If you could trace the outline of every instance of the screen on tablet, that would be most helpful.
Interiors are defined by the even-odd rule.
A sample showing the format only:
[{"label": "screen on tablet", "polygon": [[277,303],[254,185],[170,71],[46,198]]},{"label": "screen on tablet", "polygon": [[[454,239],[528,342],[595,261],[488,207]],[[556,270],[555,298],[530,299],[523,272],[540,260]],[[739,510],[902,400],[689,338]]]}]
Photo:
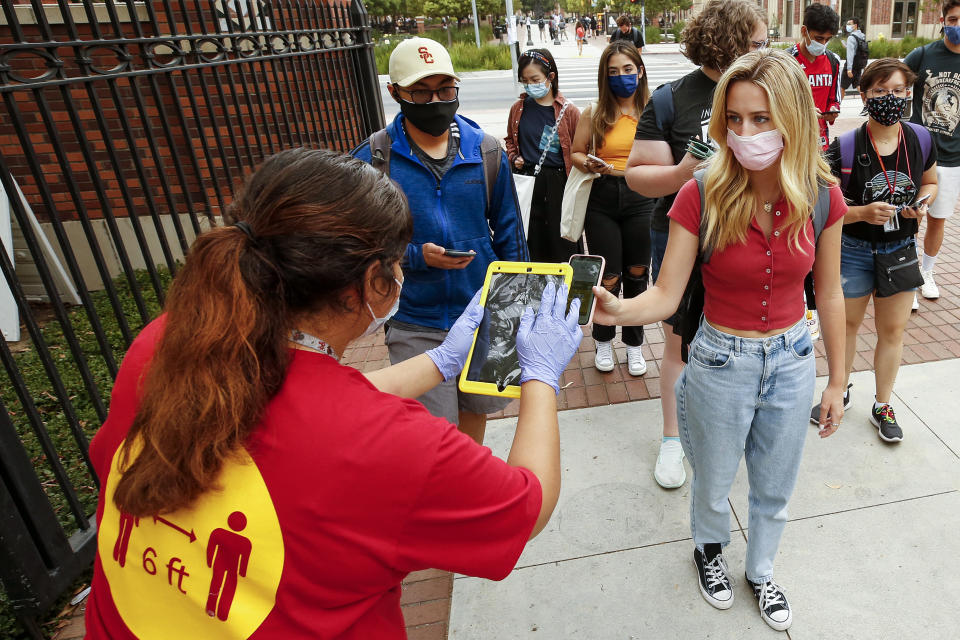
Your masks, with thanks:
[{"label": "screen on tablet", "polygon": [[547,283],[553,281],[559,288],[564,282],[563,276],[522,273],[492,273],[484,310],[484,316],[479,326],[477,337],[469,369],[466,374],[467,380],[496,384],[500,392],[510,385],[519,385],[520,367],[516,349],[516,336],[524,309],[529,306],[538,312],[543,290]]}]

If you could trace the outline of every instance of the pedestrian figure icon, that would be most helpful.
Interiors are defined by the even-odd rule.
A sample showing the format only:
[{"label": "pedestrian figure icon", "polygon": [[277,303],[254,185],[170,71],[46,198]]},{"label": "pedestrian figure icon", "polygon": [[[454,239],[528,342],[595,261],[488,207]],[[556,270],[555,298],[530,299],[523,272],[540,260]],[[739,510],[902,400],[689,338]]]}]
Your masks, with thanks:
[{"label": "pedestrian figure icon", "polygon": [[231,530],[216,528],[209,537],[206,550],[207,566],[213,569],[206,609],[206,613],[211,617],[216,617],[223,622],[227,620],[236,590],[238,577],[245,577],[253,543],[249,539],[236,533],[245,529],[247,523],[246,516],[241,511],[235,511],[227,518],[227,523]]},{"label": "pedestrian figure icon", "polygon": [[133,528],[139,525],[139,518],[121,511],[120,515],[118,536],[113,551],[113,558],[121,567],[125,566],[127,552]]}]

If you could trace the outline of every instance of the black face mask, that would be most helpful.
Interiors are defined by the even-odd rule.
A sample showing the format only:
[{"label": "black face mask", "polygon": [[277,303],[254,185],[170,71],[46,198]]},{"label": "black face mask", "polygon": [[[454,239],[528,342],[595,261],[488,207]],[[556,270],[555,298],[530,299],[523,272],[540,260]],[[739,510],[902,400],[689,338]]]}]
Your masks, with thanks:
[{"label": "black face mask", "polygon": [[901,119],[907,104],[907,98],[903,98],[897,97],[891,94],[887,94],[881,97],[868,98],[865,105],[865,108],[870,117],[880,124],[886,126],[891,126],[897,123]]},{"label": "black face mask", "polygon": [[425,104],[417,104],[400,99],[399,101],[401,113],[417,128],[431,136],[438,137],[444,133],[450,126],[459,107],[459,99],[446,102],[432,102]]}]

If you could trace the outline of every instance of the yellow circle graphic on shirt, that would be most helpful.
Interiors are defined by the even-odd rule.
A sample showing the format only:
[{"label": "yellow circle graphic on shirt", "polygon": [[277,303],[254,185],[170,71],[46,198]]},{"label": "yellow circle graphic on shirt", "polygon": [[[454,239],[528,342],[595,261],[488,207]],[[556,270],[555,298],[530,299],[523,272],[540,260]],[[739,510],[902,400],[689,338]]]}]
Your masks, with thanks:
[{"label": "yellow circle graphic on shirt", "polygon": [[116,606],[125,624],[141,640],[248,638],[257,629],[273,608],[285,560],[282,535],[276,511],[260,471],[246,452],[225,464],[217,484],[222,490],[209,492],[189,508],[156,517],[135,518],[118,510],[113,499],[119,477],[119,448],[112,462],[104,498],[105,503],[98,538],[98,553]]}]

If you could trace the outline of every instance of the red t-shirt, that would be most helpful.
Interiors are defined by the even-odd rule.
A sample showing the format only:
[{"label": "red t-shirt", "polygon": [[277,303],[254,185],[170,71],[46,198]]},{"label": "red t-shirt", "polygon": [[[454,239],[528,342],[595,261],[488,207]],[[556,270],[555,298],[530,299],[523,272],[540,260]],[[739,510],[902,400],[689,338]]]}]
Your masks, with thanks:
[{"label": "red t-shirt", "polygon": [[433,567],[498,580],[509,574],[525,545],[541,507],[541,487],[530,470],[509,466],[443,420],[431,416],[418,402],[379,392],[358,372],[323,354],[293,349],[286,379],[240,457],[225,464],[218,490],[209,492],[189,508],[153,518],[133,518],[117,510],[112,499],[119,473],[114,457],[131,424],[138,404],[138,384],[163,328],[163,318],[147,326],[132,345],[122,365],[113,391],[110,415],[91,445],[91,455],[102,484],[97,514],[98,546],[92,592],[86,614],[87,639],[157,640],[174,638],[335,639],[406,638],[400,604],[401,580],[411,571]]},{"label": "red t-shirt", "polygon": [[[839,111],[842,98],[840,76],[841,70],[840,59],[833,52],[829,51],[815,58],[812,62],[803,55],[796,45],[789,50],[803,69],[809,80],[815,107],[823,113],[834,111]],[[829,128],[825,119],[819,119],[821,149],[826,150],[829,145]]]},{"label": "red t-shirt", "polygon": [[[754,218],[748,230],[746,243],[730,245],[720,251],[713,252],[708,263],[701,267],[704,286],[704,315],[711,323],[745,331],[767,331],[791,326],[804,316],[803,281],[813,266],[815,254],[813,221],[807,223],[807,234],[800,242],[805,254],[790,246],[789,233],[783,225],[787,212],[787,202],[781,199],[772,206],[773,224],[771,236],[767,238]],[[691,179],[680,189],[668,216],[698,237],[701,217],[700,198],[696,181]],[[830,189],[830,205],[827,228],[842,219],[848,209],[838,185]]]}]

